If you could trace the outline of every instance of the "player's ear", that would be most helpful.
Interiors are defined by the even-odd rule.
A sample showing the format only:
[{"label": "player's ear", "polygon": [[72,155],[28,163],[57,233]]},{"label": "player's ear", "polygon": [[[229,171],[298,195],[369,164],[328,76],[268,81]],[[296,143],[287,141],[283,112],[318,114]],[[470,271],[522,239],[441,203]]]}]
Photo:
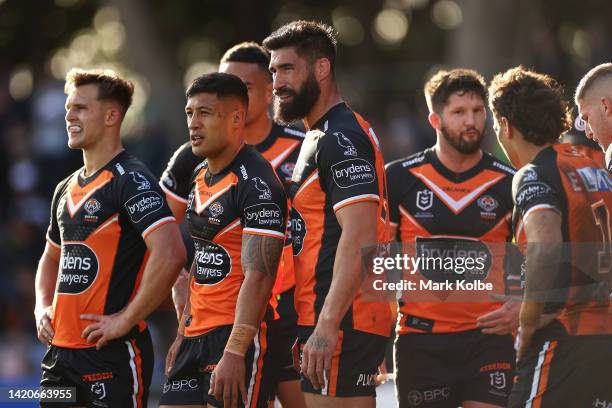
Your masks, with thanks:
[{"label": "player's ear", "polygon": [[121,123],[122,117],[123,116],[121,112],[117,106],[113,105],[109,105],[106,111],[104,121],[106,126],[111,127],[122,124]]},{"label": "player's ear", "polygon": [[331,72],[331,61],[327,58],[320,58],[315,61],[314,68],[315,78],[320,81],[330,76]]},{"label": "player's ear", "polygon": [[428,121],[430,125],[431,125],[433,129],[438,130],[441,128],[441,120],[440,115],[435,112],[430,112],[428,116]]},{"label": "player's ear", "polygon": [[243,125],[246,119],[246,108],[241,104],[232,111],[232,123],[233,127],[238,127],[241,125]]},{"label": "player's ear", "polygon": [[610,98],[603,96],[600,101],[603,109],[604,116],[611,116],[612,114],[612,101]]},{"label": "player's ear", "polygon": [[504,135],[508,139],[512,139],[514,136],[513,128],[510,124],[507,118],[502,116],[499,121],[500,131],[500,133]]}]

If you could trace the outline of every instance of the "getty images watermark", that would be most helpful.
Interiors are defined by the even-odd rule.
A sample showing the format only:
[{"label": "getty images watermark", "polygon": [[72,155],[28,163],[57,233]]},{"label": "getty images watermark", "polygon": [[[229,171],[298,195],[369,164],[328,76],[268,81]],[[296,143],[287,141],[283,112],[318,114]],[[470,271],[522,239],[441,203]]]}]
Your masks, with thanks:
[{"label": "getty images watermark", "polygon": [[[403,279],[396,282],[376,278],[373,282],[373,290],[384,291],[413,291],[417,290],[426,291],[451,291],[456,290],[479,291],[491,291],[495,288],[492,282],[484,282],[476,277],[486,278],[489,261],[486,255],[480,256],[435,257],[425,256],[412,257],[406,254],[397,254],[393,256],[377,256],[372,259],[372,272],[376,275],[382,275],[388,272],[401,271],[405,274],[415,275],[419,271],[429,271],[438,278],[434,280],[426,279],[419,279],[415,280]],[[448,278],[448,274],[455,274],[456,276]],[[459,278],[467,275],[469,278]]]}]

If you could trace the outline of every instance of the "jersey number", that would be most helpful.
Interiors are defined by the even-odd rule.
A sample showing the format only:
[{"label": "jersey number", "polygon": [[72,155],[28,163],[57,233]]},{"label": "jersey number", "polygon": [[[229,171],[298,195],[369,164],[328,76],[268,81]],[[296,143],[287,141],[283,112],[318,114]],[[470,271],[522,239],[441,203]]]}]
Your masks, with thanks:
[{"label": "jersey number", "polygon": [[598,256],[599,258],[599,272],[602,274],[608,273],[612,271],[612,234],[610,222],[610,214],[605,202],[602,200],[595,203],[591,206],[596,225],[598,225],[601,231],[602,236],[603,250],[599,252]]}]

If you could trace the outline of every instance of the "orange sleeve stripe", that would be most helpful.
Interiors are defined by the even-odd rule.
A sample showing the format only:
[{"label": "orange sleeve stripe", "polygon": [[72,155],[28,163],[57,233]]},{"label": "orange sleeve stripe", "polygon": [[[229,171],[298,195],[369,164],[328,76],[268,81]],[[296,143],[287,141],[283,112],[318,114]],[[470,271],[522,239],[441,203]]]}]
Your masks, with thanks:
[{"label": "orange sleeve stripe", "polygon": [[143,239],[147,239],[145,238],[152,232],[161,226],[167,223],[172,222],[176,223],[176,219],[172,216],[168,216],[168,217],[163,218],[150,225],[142,234]]},{"label": "orange sleeve stripe", "polygon": [[253,228],[243,228],[243,233],[245,234],[258,235],[269,236],[281,239],[285,239],[285,235],[284,233],[272,230],[268,230]]},{"label": "orange sleeve stripe", "polygon": [[336,212],[340,209],[346,206],[359,202],[370,201],[379,202],[381,198],[377,195],[373,194],[363,194],[346,199],[341,201],[337,203],[333,206],[334,212]]}]

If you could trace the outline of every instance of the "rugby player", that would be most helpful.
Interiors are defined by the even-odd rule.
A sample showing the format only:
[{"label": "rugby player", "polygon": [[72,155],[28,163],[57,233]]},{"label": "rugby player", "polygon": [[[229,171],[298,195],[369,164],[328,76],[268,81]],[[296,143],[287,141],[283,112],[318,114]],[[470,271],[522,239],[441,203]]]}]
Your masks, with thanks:
[{"label": "rugby player", "polygon": [[612,172],[612,63],[605,63],[597,66],[590,70],[581,80],[577,88],[575,95],[575,102],[579,109],[580,116],[585,123],[587,136],[597,141],[606,153],[606,166],[609,172]]},{"label": "rugby player", "polygon": [[291,196],[292,201],[291,218],[296,286],[295,299],[298,316],[298,343],[301,355],[302,388],[308,407],[338,406],[371,407],[375,405],[375,380],[377,369],[383,358],[391,327],[390,312],[387,302],[365,303],[361,295],[361,248],[388,240],[388,213],[383,209],[386,204],[384,165],[378,142],[370,125],[359,115],[351,110],[341,98],[335,79],[336,38],[332,28],[322,23],[296,21],[283,26],[266,38],[262,44],[271,51],[270,71],[273,77],[275,119],[285,123],[301,119],[309,131],[302,145],[292,179]]},{"label": "rugby player", "polygon": [[[252,42],[244,42],[236,45],[227,50],[220,62],[219,71],[235,75],[242,79],[246,84],[249,96],[249,105],[245,124],[244,137],[246,143],[252,145],[271,163],[284,185],[287,195],[293,170],[304,135],[302,131],[290,126],[282,126],[273,122],[268,112],[272,99],[272,78],[268,69],[270,58],[269,53],[259,44]],[[271,324],[269,331],[271,337],[269,347],[272,352],[270,356],[272,381],[272,396],[276,394],[284,408],[299,408],[304,406],[303,398],[299,386],[299,375],[293,367],[291,349],[297,335],[297,316],[294,305],[294,293],[295,281],[293,271],[293,255],[290,235],[286,241],[276,282],[273,291],[273,300],[278,316]],[[204,159],[193,154],[191,145],[188,141],[175,152],[161,178],[160,184],[176,217],[182,220],[186,207],[190,177],[194,169]],[[173,297],[179,320],[184,308],[187,291],[187,274],[185,270],[173,287]],[[172,361],[168,361],[168,365],[172,365]]]},{"label": "rugby player", "polygon": [[268,383],[270,376],[263,373],[267,368],[267,335],[268,305],[285,239],[287,211],[287,199],[282,185],[269,162],[253,147],[244,144],[244,128],[248,105],[247,86],[236,75],[213,73],[196,78],[186,91],[187,104],[185,109],[193,154],[206,158],[195,170],[191,179],[186,214],[186,220],[196,249],[189,284],[189,300],[182,315],[176,339],[168,352],[175,355],[161,399],[162,406],[182,406],[197,405],[266,407],[268,402]]},{"label": "rugby player", "polygon": [[74,69],[67,74],[65,89],[67,95],[65,116],[69,148],[82,150],[84,166],[59,183],[54,194],[45,250],[39,263],[36,278],[36,306],[35,313],[39,340],[50,345],[42,362],[42,387],[76,387],[76,403],[65,404],[107,407],[146,407],[153,366],[153,352],[150,336],[143,319],[153,311],[170,291],[186,256],[179,230],[155,178],[144,165],[124,150],[120,138],[120,127],[132,100],[133,84],[111,71],[84,70]]},{"label": "rugby player", "polygon": [[[456,69],[450,71],[439,71],[425,84],[424,91],[430,113],[428,119],[437,136],[437,143],[431,148],[388,164],[386,171],[389,190],[389,204],[393,235],[397,234],[402,242],[416,248],[416,256],[454,246],[467,250],[476,246],[493,259],[483,279],[504,283],[504,246],[512,237],[510,221],[512,209],[511,184],[514,170],[480,148],[485,135],[487,92],[484,78],[474,70]],[[484,301],[460,303],[411,300],[411,293],[404,292],[401,301],[395,348],[396,386],[400,408],[420,405],[427,407],[505,407],[510,391],[515,359],[511,332],[518,326],[519,302]],[[440,282],[454,279],[443,271],[420,269],[421,278]],[[494,289],[503,295],[505,285]],[[453,278],[467,278],[466,273]],[[491,243],[500,248],[488,248]]]},{"label": "rugby player", "polygon": [[[526,261],[524,265],[525,293],[520,312],[517,382],[513,386],[508,407],[524,407],[607,406],[612,400],[609,371],[612,361],[612,316],[608,311],[610,287],[610,209],[612,205],[612,179],[607,171],[569,145],[558,143],[559,136],[571,127],[571,116],[560,86],[549,76],[516,67],[494,77],[489,89],[491,109],[494,115],[494,126],[498,139],[510,161],[519,169],[513,179],[514,210],[513,225],[516,241],[526,247]],[[592,111],[583,118],[588,121]]]}]

